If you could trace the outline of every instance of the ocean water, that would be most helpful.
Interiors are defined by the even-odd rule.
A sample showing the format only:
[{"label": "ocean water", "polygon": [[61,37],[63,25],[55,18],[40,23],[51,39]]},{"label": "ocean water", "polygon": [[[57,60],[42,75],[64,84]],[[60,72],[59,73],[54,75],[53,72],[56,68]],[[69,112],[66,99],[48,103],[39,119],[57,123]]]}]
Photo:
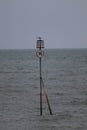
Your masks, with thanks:
[{"label": "ocean water", "polygon": [[43,58],[42,59],[42,71],[45,88],[49,98],[53,115],[50,115],[49,112],[46,101],[44,93],[43,94],[43,114],[44,115],[40,116],[40,104],[39,93],[40,89],[39,84],[39,60],[35,53],[35,50],[0,50],[0,130],[87,130],[87,49],[55,49],[51,50],[45,50],[45,54]]}]

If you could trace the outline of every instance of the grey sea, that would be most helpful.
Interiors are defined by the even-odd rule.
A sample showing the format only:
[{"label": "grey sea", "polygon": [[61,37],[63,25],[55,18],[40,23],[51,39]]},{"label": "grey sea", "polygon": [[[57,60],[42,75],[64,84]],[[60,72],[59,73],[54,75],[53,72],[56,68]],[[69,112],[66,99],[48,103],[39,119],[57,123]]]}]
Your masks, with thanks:
[{"label": "grey sea", "polygon": [[43,114],[44,115],[40,116],[40,101],[39,95],[40,91],[39,78],[39,60],[37,56],[36,55],[35,50],[0,50],[0,130],[87,130],[87,49],[52,49],[54,50],[48,49],[50,50],[45,50],[45,54],[43,58],[42,59],[42,68],[43,78],[45,86],[45,89],[49,98],[53,115],[50,115],[44,93],[43,94]]}]

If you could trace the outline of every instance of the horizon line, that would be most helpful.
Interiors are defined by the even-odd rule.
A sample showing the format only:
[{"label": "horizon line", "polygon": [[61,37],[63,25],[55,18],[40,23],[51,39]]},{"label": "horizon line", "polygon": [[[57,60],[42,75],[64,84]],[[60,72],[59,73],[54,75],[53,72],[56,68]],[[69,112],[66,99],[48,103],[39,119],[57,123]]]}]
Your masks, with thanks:
[{"label": "horizon line", "polygon": [[[0,50],[35,50],[37,48],[0,48]],[[76,48],[72,47],[74,48],[43,48],[46,49],[56,49],[54,50],[61,49],[59,50],[64,49],[87,49],[87,46],[86,48],[82,47],[83,48],[78,47],[80,48],[74,47]]]}]

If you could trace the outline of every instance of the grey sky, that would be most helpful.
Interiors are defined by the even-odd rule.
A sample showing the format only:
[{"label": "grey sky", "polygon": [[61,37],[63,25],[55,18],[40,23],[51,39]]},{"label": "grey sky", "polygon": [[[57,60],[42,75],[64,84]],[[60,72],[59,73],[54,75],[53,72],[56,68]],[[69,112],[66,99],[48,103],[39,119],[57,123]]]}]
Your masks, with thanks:
[{"label": "grey sky", "polygon": [[6,49],[27,48],[35,48],[36,42],[36,38],[39,36],[43,36],[41,37],[45,40],[45,44],[46,48],[87,48],[87,0],[0,0],[0,49]]}]

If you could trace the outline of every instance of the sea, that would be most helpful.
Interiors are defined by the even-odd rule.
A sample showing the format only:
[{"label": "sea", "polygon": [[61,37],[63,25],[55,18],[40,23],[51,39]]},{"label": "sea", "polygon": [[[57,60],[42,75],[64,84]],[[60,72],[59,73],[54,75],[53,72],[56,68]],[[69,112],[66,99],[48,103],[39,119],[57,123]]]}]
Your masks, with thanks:
[{"label": "sea", "polygon": [[87,49],[46,49],[42,51],[44,51],[44,55],[42,58],[42,76],[45,90],[49,99],[50,104],[52,111],[53,114],[51,116],[50,114],[45,94],[42,91],[42,117],[40,114],[40,82],[39,63],[39,59],[36,54],[36,50],[34,49],[26,49],[22,50],[0,50],[0,130],[87,130]]}]

